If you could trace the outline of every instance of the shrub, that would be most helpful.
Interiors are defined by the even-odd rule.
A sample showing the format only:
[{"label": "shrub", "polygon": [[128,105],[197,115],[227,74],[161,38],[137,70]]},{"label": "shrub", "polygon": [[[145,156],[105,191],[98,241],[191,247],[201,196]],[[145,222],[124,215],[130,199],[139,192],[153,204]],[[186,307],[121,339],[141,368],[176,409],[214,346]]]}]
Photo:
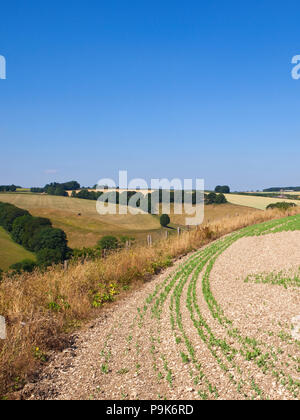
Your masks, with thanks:
[{"label": "shrub", "polygon": [[295,203],[283,202],[276,202],[278,203],[273,203],[268,205],[266,208],[267,210],[270,209],[275,209],[286,210],[293,207],[296,207],[296,205]]},{"label": "shrub", "polygon": [[214,204],[216,201],[217,194],[212,192],[205,196],[205,203],[209,205],[210,204]]},{"label": "shrub", "polygon": [[24,260],[18,263],[11,265],[10,268],[19,274],[21,274],[21,272],[27,272],[31,273],[35,269],[37,265],[34,261],[27,259]]},{"label": "shrub", "polygon": [[222,193],[218,194],[216,197],[215,204],[223,204],[227,203],[227,200],[224,194]]},{"label": "shrub", "polygon": [[160,223],[162,227],[167,227],[170,223],[170,218],[167,214],[163,214],[160,218]]},{"label": "shrub", "polygon": [[101,249],[110,250],[117,249],[119,246],[119,242],[117,238],[113,236],[104,236],[98,243],[99,248]]},{"label": "shrub", "polygon": [[63,262],[64,261],[64,257],[60,249],[50,249],[44,248],[37,252],[37,261],[39,266],[42,267],[47,267],[53,264],[58,264]]},{"label": "shrub", "polygon": [[222,204],[227,203],[227,200],[223,193],[217,194],[213,192],[205,196],[205,204],[209,205],[214,204]]}]

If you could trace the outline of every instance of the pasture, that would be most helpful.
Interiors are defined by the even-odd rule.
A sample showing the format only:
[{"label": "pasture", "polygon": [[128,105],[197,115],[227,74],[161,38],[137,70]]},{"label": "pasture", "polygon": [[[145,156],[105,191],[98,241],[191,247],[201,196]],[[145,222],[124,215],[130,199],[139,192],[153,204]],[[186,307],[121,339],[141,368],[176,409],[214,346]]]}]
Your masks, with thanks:
[{"label": "pasture", "polygon": [[35,260],[35,255],[33,254],[14,242],[12,240],[7,232],[0,226],[0,269],[5,270],[9,268],[13,264],[21,261],[27,259]]}]

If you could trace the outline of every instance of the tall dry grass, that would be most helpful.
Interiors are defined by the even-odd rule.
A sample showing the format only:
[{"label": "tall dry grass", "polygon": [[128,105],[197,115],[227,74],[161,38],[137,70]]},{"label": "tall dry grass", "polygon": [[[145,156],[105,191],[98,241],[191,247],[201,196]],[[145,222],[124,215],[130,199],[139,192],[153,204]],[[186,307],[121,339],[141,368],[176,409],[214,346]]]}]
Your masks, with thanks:
[{"label": "tall dry grass", "polygon": [[226,218],[215,223],[211,223],[189,232],[184,233],[179,237],[171,237],[156,244],[152,247],[139,246],[110,255],[105,259],[101,259],[94,261],[71,263],[67,271],[59,266],[53,267],[43,273],[36,271],[35,273],[11,278],[7,275],[0,284],[0,314],[6,318],[8,334],[7,339],[0,342],[0,396],[21,386],[23,382],[35,372],[38,365],[45,361],[47,352],[51,349],[63,348],[69,333],[84,322],[98,315],[101,308],[95,308],[103,300],[111,300],[116,292],[120,292],[133,284],[141,284],[151,275],[168,265],[170,260],[194,250],[226,234],[250,225],[286,216],[300,214],[300,208],[293,208],[284,213],[278,210],[260,211],[239,217],[233,218]]}]

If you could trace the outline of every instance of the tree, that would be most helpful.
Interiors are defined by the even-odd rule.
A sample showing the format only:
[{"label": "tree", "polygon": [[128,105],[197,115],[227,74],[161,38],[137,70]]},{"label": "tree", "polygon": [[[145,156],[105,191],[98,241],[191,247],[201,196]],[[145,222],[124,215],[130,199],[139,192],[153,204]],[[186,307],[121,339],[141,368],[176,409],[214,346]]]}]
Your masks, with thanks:
[{"label": "tree", "polygon": [[227,200],[224,194],[221,193],[217,195],[215,200],[215,204],[223,204],[227,203]]},{"label": "tree", "polygon": [[54,191],[54,195],[57,196],[68,196],[68,194],[65,190],[61,184],[60,186],[56,187]]},{"label": "tree", "polygon": [[212,192],[210,193],[207,195],[206,195],[205,199],[205,203],[209,205],[210,204],[214,204],[216,201],[217,194]]},{"label": "tree", "polygon": [[52,228],[51,220],[45,218],[33,217],[30,214],[25,216],[19,217],[14,221],[11,234],[13,239],[16,243],[20,244],[27,249],[34,252],[34,248],[32,245],[32,241],[36,233],[41,230],[47,228],[45,227]]},{"label": "tree", "polygon": [[0,224],[3,228],[9,232],[11,232],[13,224],[14,221],[19,217],[21,217],[25,215],[29,215],[29,212],[25,210],[16,207],[10,204],[6,203],[1,203],[0,206]]},{"label": "tree", "polygon": [[230,187],[226,185],[225,186],[221,186],[219,185],[215,188],[215,192],[218,193],[229,194],[230,192]]},{"label": "tree", "polygon": [[98,243],[98,247],[101,249],[110,250],[117,249],[119,246],[119,242],[117,238],[113,236],[107,235],[109,236],[104,236]]},{"label": "tree", "polygon": [[212,192],[207,195],[205,195],[205,204],[209,205],[214,204],[222,204],[227,203],[227,200],[223,193],[217,194]]},{"label": "tree", "polygon": [[34,246],[35,253],[43,249],[51,249],[59,251],[62,259],[65,259],[68,251],[67,240],[65,232],[60,229],[46,228],[36,233],[31,244]]},{"label": "tree", "polygon": [[37,261],[39,266],[43,267],[47,267],[53,264],[57,264],[62,263],[64,259],[59,249],[52,249],[44,248],[37,252]]},{"label": "tree", "polygon": [[170,223],[170,218],[167,214],[163,214],[160,218],[160,223],[162,227],[167,227]]}]

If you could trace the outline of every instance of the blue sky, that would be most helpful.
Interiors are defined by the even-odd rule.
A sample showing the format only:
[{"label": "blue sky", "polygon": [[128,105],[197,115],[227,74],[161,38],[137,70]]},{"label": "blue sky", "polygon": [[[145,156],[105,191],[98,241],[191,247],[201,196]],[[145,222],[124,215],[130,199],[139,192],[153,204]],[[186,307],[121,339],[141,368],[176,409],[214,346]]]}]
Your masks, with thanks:
[{"label": "blue sky", "polygon": [[127,169],[131,178],[204,178],[208,188],[221,184],[230,184],[233,190],[254,189],[271,186],[299,185],[300,81],[291,79],[292,57],[300,53],[299,1],[289,0],[284,2],[264,0],[234,1],[120,0],[98,1],[13,1],[1,3],[0,52],[7,59],[7,80],[0,80],[0,131],[1,151],[0,184],[14,183],[24,186],[39,186],[52,181],[78,180],[82,185],[92,185],[101,177],[117,178],[118,170]]}]

